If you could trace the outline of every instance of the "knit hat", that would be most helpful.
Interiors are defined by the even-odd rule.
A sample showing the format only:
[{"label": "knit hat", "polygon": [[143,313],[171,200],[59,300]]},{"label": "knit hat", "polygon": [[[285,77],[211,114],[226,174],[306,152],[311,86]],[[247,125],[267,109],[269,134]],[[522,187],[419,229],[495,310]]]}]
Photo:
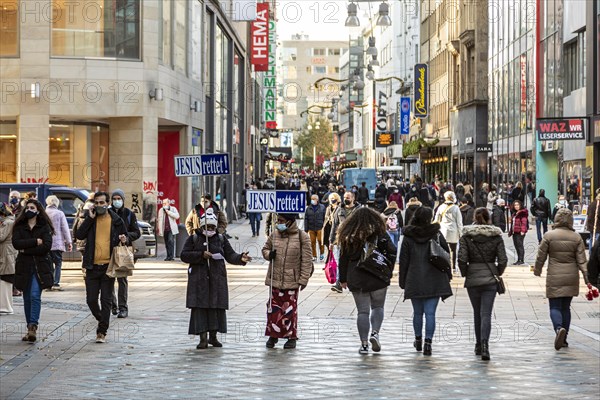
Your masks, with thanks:
[{"label": "knit hat", "polygon": [[298,218],[298,214],[292,213],[281,213],[277,215],[280,216],[287,220],[287,221],[291,221],[294,222]]},{"label": "knit hat", "polygon": [[111,200],[116,196],[120,196],[124,201],[125,199],[125,195],[123,190],[119,189],[115,189],[112,193],[111,196]]},{"label": "knit hat", "polygon": [[446,201],[450,201],[454,203],[456,202],[456,197],[455,193],[451,191],[448,191],[444,193],[444,197]]},{"label": "knit hat", "polygon": [[200,226],[202,227],[206,225],[217,226],[218,224],[218,219],[216,215],[212,212],[212,209],[208,209],[203,215],[200,219]]},{"label": "knit hat", "polygon": [[500,198],[498,200],[497,198],[496,204],[499,206],[504,206],[505,204],[505,200]]}]

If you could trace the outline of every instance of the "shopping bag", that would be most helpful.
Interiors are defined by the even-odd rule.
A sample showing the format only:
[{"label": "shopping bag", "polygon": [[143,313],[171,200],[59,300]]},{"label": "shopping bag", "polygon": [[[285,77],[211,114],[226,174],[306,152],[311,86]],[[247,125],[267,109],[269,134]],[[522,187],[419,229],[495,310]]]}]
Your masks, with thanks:
[{"label": "shopping bag", "polygon": [[325,273],[327,280],[330,284],[334,284],[337,280],[337,270],[338,268],[337,263],[334,256],[331,251],[330,253],[329,251],[328,259],[325,268]]},{"label": "shopping bag", "polygon": [[106,274],[112,278],[119,278],[131,276],[133,274],[134,264],[134,258],[133,247],[124,245],[121,242],[118,246],[114,247]]}]

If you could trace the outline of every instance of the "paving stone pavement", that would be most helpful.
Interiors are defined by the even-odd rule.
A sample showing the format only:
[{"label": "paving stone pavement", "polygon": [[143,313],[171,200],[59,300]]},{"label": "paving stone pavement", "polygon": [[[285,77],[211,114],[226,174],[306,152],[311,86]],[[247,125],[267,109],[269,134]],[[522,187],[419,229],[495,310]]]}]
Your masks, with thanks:
[{"label": "paving stone pavement", "polygon": [[[528,267],[509,267],[506,274],[507,294],[497,297],[494,313],[490,362],[484,362],[473,355],[472,310],[461,278],[455,278],[452,283],[455,295],[439,305],[432,357],[426,357],[414,351],[410,302],[405,302],[395,277],[388,293],[381,337],[382,351],[364,356],[357,354],[359,342],[355,323],[356,311],[351,294],[331,292],[319,264],[308,287],[300,296],[300,340],[296,350],[282,350],[282,342],[273,350],[266,349],[264,332],[267,292],[264,282],[267,264],[259,259],[245,267],[229,266],[230,306],[228,313],[229,332],[221,337],[224,347],[195,350],[198,338],[187,335],[189,312],[185,307],[186,266],[180,262],[138,261],[136,273],[130,280],[130,316],[126,319],[112,319],[107,344],[94,344],[96,323],[85,304],[85,291],[78,264],[67,263],[63,276],[64,292],[44,292],[39,341],[32,345],[19,340],[26,330],[21,299],[15,298],[15,315],[0,317],[0,399],[91,399],[104,398],[127,399],[204,398],[277,399],[363,398],[372,399],[427,398],[467,399],[492,398],[526,398],[597,399],[600,391],[600,311],[598,301],[588,302],[581,296],[573,301],[573,319],[568,348],[555,352],[547,301],[544,296],[544,279],[533,277]],[[256,254],[264,242],[264,238],[251,238],[248,225],[237,224],[230,227],[234,247]]]}]

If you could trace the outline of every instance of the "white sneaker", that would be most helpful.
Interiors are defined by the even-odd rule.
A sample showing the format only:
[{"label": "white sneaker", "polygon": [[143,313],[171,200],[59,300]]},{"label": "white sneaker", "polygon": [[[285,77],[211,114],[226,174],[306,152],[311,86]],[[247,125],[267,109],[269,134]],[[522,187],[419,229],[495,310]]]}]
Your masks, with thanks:
[{"label": "white sneaker", "polygon": [[106,343],[106,335],[99,333],[98,332],[96,339],[96,343]]},{"label": "white sneaker", "polygon": [[379,339],[378,332],[374,332],[371,334],[370,341],[371,345],[374,352],[379,352],[381,349],[381,347]]},{"label": "white sneaker", "polygon": [[361,345],[358,352],[360,353],[358,354],[367,354],[369,353],[369,349],[368,344],[361,344]]}]

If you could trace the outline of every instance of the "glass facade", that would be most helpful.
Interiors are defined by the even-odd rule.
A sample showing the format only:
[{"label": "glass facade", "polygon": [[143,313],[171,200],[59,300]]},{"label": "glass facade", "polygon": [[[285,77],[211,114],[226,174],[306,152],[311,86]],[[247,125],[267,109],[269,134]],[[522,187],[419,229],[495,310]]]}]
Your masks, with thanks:
[{"label": "glass facade", "polygon": [[17,174],[17,128],[15,122],[8,122],[0,121],[0,183],[5,183],[16,182]]},{"label": "glass facade", "polygon": [[19,54],[19,22],[18,3],[14,0],[0,0],[0,57],[17,57]]},{"label": "glass facade", "polygon": [[77,57],[101,57],[140,60],[140,39],[141,35],[140,18],[140,2],[136,0],[89,0],[85,2],[76,2],[65,0],[53,0],[52,39],[52,56]]}]

